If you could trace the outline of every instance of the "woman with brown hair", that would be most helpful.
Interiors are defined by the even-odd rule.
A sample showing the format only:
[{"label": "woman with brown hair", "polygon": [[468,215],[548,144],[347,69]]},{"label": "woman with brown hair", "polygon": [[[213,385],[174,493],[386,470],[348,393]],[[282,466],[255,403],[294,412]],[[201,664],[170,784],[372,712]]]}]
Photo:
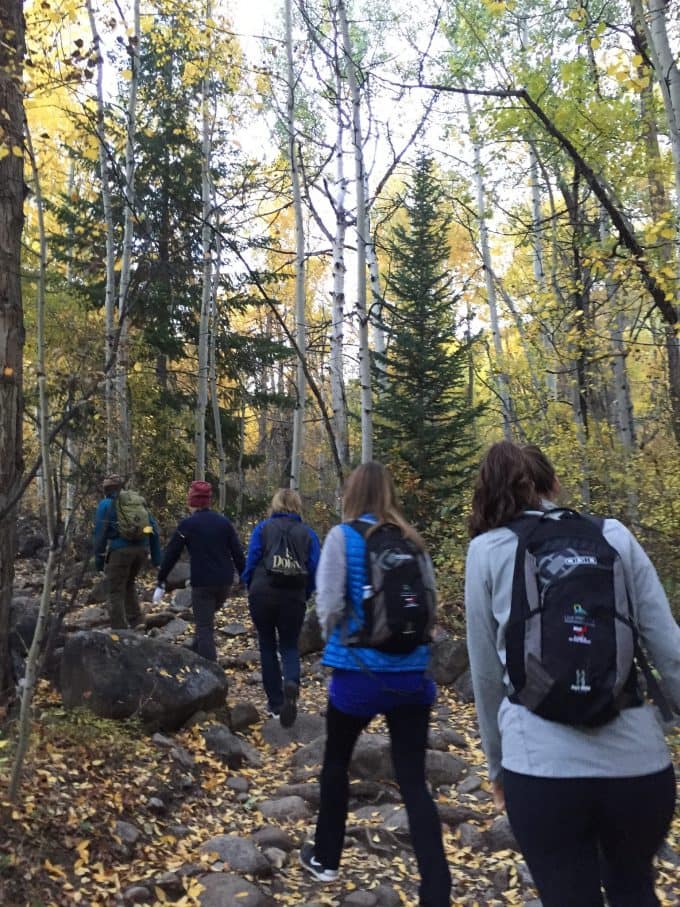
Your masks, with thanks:
[{"label": "woman with brown hair", "polygon": [[[383,713],[388,727],[394,769],[408,815],[411,837],[421,877],[420,907],[449,907],[451,879],[444,851],[439,816],[426,784],[425,760],[429,719],[436,692],[435,684],[428,674],[429,644],[418,643],[411,651],[392,653],[354,642],[365,619],[364,595],[371,588],[366,567],[367,538],[389,526],[398,527],[398,535],[411,541],[416,558],[422,555],[427,585],[434,592],[434,572],[421,537],[402,515],[389,471],[379,463],[367,462],[356,468],[347,480],[343,498],[343,522],[330,530],[322,549],[317,576],[317,612],[326,644],[322,662],[332,669],[326,716],[327,734],[320,784],[320,806],[314,841],[304,844],[299,855],[303,867],[323,883],[337,879],[343,845],[349,797],[348,769],[356,741],[375,715]],[[421,638],[429,638],[429,625]]]},{"label": "woman with brown hair", "polygon": [[315,574],[319,558],[320,544],[316,533],[302,521],[302,503],[299,493],[283,487],[273,495],[267,518],[256,525],[250,538],[245,568],[240,579],[247,585],[250,614],[257,631],[263,683],[270,717],[278,717],[282,726],[289,727],[296,721],[300,679],[300,660],[298,642],[306,610],[306,602],[315,589]]},{"label": "woman with brown hair", "polygon": [[[465,584],[467,638],[476,708],[496,806],[507,809],[509,820],[529,867],[544,907],[603,907],[602,886],[611,907],[651,907],[660,903],[654,891],[653,858],[670,827],[675,801],[675,779],[667,745],[653,707],[638,695],[635,669],[626,665],[621,672],[623,686],[605,713],[588,715],[580,711],[595,702],[597,683],[609,682],[611,673],[596,675],[594,667],[603,652],[620,655],[633,627],[662,677],[676,706],[680,706],[680,632],[652,563],[631,533],[618,520],[586,517],[549,506],[556,480],[551,464],[538,448],[528,452],[506,441],[492,445],[482,461],[473,496]],[[517,639],[533,652],[561,652],[566,680],[564,697],[576,711],[567,719],[545,705],[560,687],[541,659],[530,662],[520,650],[522,672],[516,674]],[[531,701],[524,689],[539,678],[543,698]],[[560,538],[561,551],[535,545],[536,538]],[[613,599],[604,596],[603,576],[612,576]],[[585,538],[591,553],[576,550]],[[547,508],[542,506],[541,495],[548,495]],[[607,648],[614,637],[618,647]]]}]

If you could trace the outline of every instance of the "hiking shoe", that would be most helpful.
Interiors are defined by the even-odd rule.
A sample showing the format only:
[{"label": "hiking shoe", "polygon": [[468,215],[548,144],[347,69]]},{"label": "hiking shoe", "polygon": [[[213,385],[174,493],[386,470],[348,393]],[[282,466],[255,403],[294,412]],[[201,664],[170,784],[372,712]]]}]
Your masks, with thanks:
[{"label": "hiking shoe", "polygon": [[267,708],[267,714],[269,718],[277,718],[277,720],[280,716],[280,712],[271,708]]},{"label": "hiking shoe", "polygon": [[292,726],[296,720],[297,714],[298,685],[292,681],[286,681],[284,685],[284,700],[280,714],[280,722],[282,726],[286,728]]},{"label": "hiking shoe", "polygon": [[301,865],[318,880],[324,882],[331,882],[337,879],[338,875],[338,870],[325,868],[316,858],[314,854],[314,844],[310,842],[306,842],[301,846],[299,857]]}]

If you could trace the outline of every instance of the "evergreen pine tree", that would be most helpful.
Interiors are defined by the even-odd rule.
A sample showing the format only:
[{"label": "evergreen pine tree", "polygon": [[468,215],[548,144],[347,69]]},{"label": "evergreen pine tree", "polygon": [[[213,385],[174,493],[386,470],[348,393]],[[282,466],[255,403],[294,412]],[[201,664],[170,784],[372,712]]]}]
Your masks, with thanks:
[{"label": "evergreen pine tree", "polygon": [[452,216],[444,187],[440,184],[432,159],[422,154],[416,162],[413,178],[402,207],[403,216],[393,228],[386,247],[389,257],[384,318],[387,335],[386,355],[376,360],[376,388],[382,386],[376,404],[376,449],[381,459],[392,468],[400,487],[402,500],[408,516],[422,527],[440,512],[442,506],[456,506],[462,484],[468,479],[474,444],[473,422],[480,409],[470,404],[468,389],[470,342],[462,337],[456,307],[455,275],[450,263],[449,228]]}]

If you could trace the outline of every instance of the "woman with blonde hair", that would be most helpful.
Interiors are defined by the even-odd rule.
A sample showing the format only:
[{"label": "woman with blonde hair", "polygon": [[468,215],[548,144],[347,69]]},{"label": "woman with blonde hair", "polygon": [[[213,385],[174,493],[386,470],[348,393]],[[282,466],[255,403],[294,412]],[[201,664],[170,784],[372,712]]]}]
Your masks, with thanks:
[{"label": "woman with blonde hair", "polygon": [[263,684],[267,698],[269,716],[278,718],[284,727],[290,727],[296,720],[300,678],[300,662],[298,642],[306,610],[306,601],[314,590],[316,568],[319,560],[320,544],[316,533],[301,520],[302,503],[299,494],[291,489],[281,488],[273,496],[267,518],[256,525],[250,538],[245,569],[241,577],[248,589],[249,610],[258,635]]},{"label": "woman with blonde hair", "polygon": [[[337,878],[343,846],[349,798],[349,765],[357,739],[376,714],[384,714],[388,729],[395,775],[406,807],[414,850],[421,878],[419,904],[423,907],[449,907],[451,880],[443,846],[440,819],[425,780],[425,761],[430,714],[437,690],[427,671],[430,649],[426,640],[408,651],[393,652],[363,644],[359,629],[365,617],[365,589],[371,589],[366,567],[366,546],[371,534],[397,526],[397,535],[410,540],[415,555],[426,571],[425,581],[434,596],[434,572],[422,539],[401,513],[391,475],[381,463],[367,462],[356,468],[347,480],[343,498],[343,522],[331,529],[323,544],[317,577],[317,612],[326,644],[322,662],[332,669],[326,716],[327,734],[320,784],[320,806],[314,841],[303,844],[300,853],[301,865],[319,881],[329,882]],[[431,622],[419,638],[429,638]]]}]

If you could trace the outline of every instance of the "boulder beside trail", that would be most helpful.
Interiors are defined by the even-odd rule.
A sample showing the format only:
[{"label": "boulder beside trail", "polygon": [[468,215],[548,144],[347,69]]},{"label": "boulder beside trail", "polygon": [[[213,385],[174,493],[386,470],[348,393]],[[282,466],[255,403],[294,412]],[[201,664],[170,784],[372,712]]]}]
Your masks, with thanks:
[{"label": "boulder beside trail", "polygon": [[197,711],[215,709],[225,704],[228,687],[227,677],[219,666],[180,646],[147,637],[130,630],[104,631],[80,631],[69,638],[64,647],[61,668],[61,691],[65,707],[85,706],[101,717],[120,719],[137,716],[152,730],[172,731],[180,727]]}]

